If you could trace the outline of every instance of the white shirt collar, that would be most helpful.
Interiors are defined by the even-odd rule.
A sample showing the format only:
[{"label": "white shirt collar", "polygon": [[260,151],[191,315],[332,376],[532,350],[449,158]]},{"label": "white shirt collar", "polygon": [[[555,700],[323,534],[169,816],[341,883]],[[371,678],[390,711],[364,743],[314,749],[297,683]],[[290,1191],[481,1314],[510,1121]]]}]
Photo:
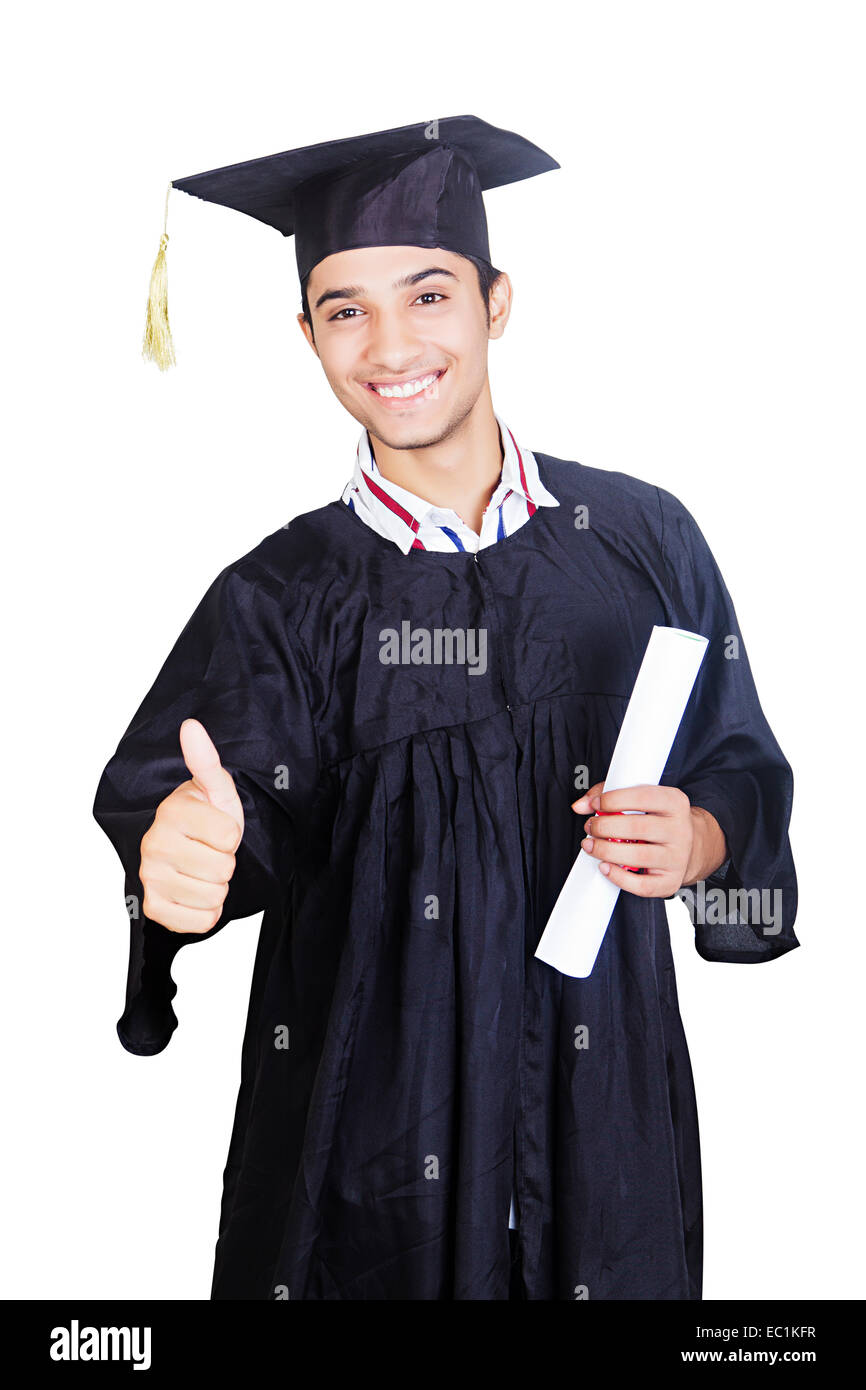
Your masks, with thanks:
[{"label": "white shirt collar", "polygon": [[[363,504],[374,510],[380,528],[406,553],[415,545],[420,533],[429,525],[439,526],[453,522],[464,525],[452,510],[441,508],[384,477],[378,468],[370,445],[368,433],[364,429],[358,440],[352,486],[356,489]],[[486,510],[496,509],[509,494],[513,493],[524,499],[529,517],[538,506],[559,506],[558,500],[542,485],[535,456],[529,450],[518,445],[505,421],[495,413],[503,449],[503,463],[500,477]]]}]

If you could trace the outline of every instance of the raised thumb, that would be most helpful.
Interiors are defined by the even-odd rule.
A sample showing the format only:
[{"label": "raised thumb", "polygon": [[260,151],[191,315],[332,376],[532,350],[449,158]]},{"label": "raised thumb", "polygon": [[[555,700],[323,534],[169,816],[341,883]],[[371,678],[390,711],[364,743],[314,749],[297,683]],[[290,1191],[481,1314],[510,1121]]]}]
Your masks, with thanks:
[{"label": "raised thumb", "polygon": [[231,815],[242,830],[244,822],[242,805],[233,779],[228,771],[222,766],[218,751],[203,725],[198,720],[189,718],[180,725],[180,744],[185,763],[195,784],[211,805]]}]

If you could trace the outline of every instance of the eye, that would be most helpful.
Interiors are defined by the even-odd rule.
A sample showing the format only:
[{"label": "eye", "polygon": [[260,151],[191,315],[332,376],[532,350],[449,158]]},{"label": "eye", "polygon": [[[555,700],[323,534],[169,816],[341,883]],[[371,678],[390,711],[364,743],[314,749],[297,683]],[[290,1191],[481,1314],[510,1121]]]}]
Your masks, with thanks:
[{"label": "eye", "polygon": [[341,320],[344,314],[356,314],[362,312],[355,306],[348,306],[334,314],[329,320],[331,322]]},{"label": "eye", "polygon": [[436,300],[444,300],[446,296],[438,292],[428,291],[422,293],[415,302],[417,303],[425,299],[429,301]]}]

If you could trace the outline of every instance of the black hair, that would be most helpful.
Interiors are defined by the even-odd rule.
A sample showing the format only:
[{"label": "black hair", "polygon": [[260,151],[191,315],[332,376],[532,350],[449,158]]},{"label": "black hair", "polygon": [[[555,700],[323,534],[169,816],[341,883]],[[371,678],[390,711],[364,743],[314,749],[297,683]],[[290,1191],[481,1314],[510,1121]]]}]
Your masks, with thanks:
[{"label": "black hair", "polygon": [[[463,258],[470,261],[475,265],[478,277],[480,293],[485,306],[486,317],[488,328],[490,321],[489,298],[490,291],[502,272],[485,259],[467,255]],[[310,271],[301,285],[302,303],[302,315],[312,330],[312,323],[307,295],[307,287]]]}]

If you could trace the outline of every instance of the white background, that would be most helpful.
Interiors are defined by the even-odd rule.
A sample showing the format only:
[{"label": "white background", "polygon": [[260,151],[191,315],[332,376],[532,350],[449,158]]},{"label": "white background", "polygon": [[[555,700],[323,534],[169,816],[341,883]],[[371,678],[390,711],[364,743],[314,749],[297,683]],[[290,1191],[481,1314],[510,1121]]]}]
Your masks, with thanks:
[{"label": "white background", "polygon": [[169,203],[169,305],[179,365],[164,375],[139,357],[147,289],[170,179],[300,145],[467,111],[525,135],[553,154],[562,169],[487,195],[492,257],[516,286],[512,323],[490,352],[494,406],[528,448],[649,479],[678,495],[699,520],[732,591],[764,708],[795,773],[794,850],[800,881],[799,950],[760,969],[702,962],[683,905],[670,905],[680,999],[695,1074],[705,1168],[705,1298],[862,1297],[863,866],[861,728],[864,311],[863,6],[841,3],[649,3],[302,7],[151,0],[147,3],[19,6],[7,28],[3,105],[3,308],[5,584],[3,1100],[4,1295],[207,1299],[258,921],[252,918],[181,954],[175,967],[180,1025],[165,1053],[150,1059],[126,1054],[113,1031],[124,1000],[128,936],[120,863],[90,814],[99,774],[199,597],[219,570],[292,516],[339,496],[360,427],[339,407],[295,322],[299,298],[292,241],[252,219],[173,191]]}]

